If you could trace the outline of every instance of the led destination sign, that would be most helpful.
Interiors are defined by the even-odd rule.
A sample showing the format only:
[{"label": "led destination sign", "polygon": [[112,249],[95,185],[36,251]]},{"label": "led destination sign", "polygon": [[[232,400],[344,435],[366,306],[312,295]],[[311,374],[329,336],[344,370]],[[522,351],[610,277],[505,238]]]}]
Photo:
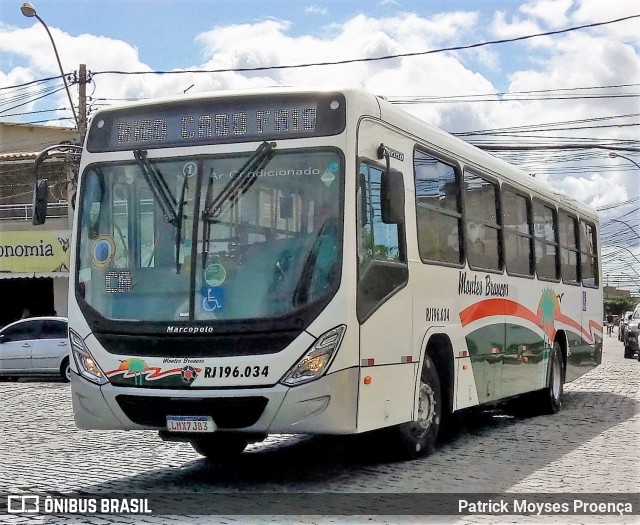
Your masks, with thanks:
[{"label": "led destination sign", "polygon": [[93,152],[173,147],[179,146],[251,141],[284,138],[296,138],[338,134],[344,129],[345,117],[345,101],[343,96],[338,94],[323,95],[317,96],[301,95],[218,99],[214,98],[183,101],[112,110],[100,113],[93,119],[87,143],[88,150]]}]

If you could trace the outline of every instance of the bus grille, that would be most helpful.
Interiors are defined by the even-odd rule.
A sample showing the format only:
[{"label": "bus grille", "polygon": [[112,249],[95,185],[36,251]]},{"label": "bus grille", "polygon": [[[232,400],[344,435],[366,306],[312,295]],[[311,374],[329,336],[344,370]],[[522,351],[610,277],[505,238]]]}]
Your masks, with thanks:
[{"label": "bus grille", "polygon": [[188,415],[211,416],[217,427],[225,429],[243,428],[248,427],[256,423],[262,414],[268,402],[267,398],[258,396],[252,397],[206,398],[173,398],[150,396],[117,395],[116,399],[120,407],[128,418],[135,423],[147,426],[166,427],[166,415]]}]

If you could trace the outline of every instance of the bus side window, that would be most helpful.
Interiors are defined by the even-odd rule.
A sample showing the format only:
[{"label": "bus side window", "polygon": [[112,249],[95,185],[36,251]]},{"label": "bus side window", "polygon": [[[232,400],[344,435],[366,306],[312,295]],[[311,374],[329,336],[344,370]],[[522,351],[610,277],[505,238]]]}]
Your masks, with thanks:
[{"label": "bus side window", "polygon": [[462,230],[462,219],[460,197],[460,186],[459,175],[454,166],[445,163],[420,150],[416,150],[414,160],[416,199],[416,209],[419,253],[422,261],[435,261],[458,264],[462,263],[463,252],[461,248]]},{"label": "bus side window", "polygon": [[535,200],[533,204],[536,266],[538,277],[551,280],[558,280],[560,276],[558,260],[558,254],[557,215],[554,209]]},{"label": "bus side window", "polygon": [[498,205],[499,199],[499,191],[498,184],[490,181],[486,178],[465,168],[464,173],[464,184],[465,198],[464,202],[467,248],[467,257],[470,267],[474,267],[498,270],[502,268],[501,255],[501,223]]},{"label": "bus side window", "polygon": [[579,261],[577,239],[578,228],[576,219],[561,211],[559,218],[559,234],[560,246],[561,270],[563,281],[569,283],[574,284],[578,284],[578,267]]},{"label": "bus side window", "polygon": [[533,275],[533,263],[531,243],[532,236],[530,230],[530,213],[529,198],[508,189],[504,189],[503,194],[504,236],[505,255],[507,272],[524,275]]},{"label": "bus side window", "polygon": [[590,287],[597,287],[599,283],[598,266],[598,261],[596,245],[596,231],[593,225],[580,220],[580,247],[581,275],[582,285]]}]

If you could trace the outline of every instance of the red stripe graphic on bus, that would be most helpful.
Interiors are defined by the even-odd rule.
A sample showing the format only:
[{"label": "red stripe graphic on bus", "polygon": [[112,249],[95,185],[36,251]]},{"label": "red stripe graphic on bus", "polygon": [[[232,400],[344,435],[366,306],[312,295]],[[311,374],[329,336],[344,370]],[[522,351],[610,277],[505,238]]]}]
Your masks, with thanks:
[{"label": "red stripe graphic on bus", "polygon": [[459,315],[463,327],[471,323],[484,318],[494,316],[513,316],[528,320],[542,329],[549,340],[553,341],[556,331],[554,323],[558,322],[571,327],[583,335],[586,340],[593,342],[593,331],[602,332],[602,325],[592,320],[588,324],[588,332],[578,322],[561,313],[559,302],[556,295],[549,289],[544,291],[536,313],[521,304],[511,300],[499,298],[488,299],[474,304],[461,311]]},{"label": "red stripe graphic on bus", "polygon": [[[184,367],[174,368],[163,370],[159,367],[155,366],[148,366],[145,361],[139,358],[129,358],[121,361],[118,369],[112,370],[105,373],[106,377],[113,377],[121,374],[123,379],[135,378],[136,382],[157,380],[167,376],[175,375],[179,374],[184,375]],[[201,367],[192,369],[196,375],[202,371]]]}]

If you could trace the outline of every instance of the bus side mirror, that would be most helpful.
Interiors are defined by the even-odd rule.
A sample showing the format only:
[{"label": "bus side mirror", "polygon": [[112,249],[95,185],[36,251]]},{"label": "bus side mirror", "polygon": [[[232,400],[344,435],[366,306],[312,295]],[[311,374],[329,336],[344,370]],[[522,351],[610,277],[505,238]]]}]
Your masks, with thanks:
[{"label": "bus side mirror", "polygon": [[46,220],[48,200],[49,191],[48,186],[47,179],[39,179],[34,183],[32,209],[33,221],[33,225],[40,225],[44,224]]},{"label": "bus side mirror", "polygon": [[[388,224],[402,224],[404,221],[404,185],[402,173],[396,171],[392,171],[390,165],[390,151],[382,142],[377,150],[377,158],[386,160],[386,168],[381,175],[381,186],[380,190],[381,206],[381,218],[383,223]],[[401,153],[395,152],[394,158],[399,158],[401,161],[403,157]]]},{"label": "bus side mirror", "polygon": [[404,185],[402,173],[388,169],[382,173],[381,188],[381,208],[382,222],[386,224],[402,224],[404,221],[404,206],[405,204]]}]

